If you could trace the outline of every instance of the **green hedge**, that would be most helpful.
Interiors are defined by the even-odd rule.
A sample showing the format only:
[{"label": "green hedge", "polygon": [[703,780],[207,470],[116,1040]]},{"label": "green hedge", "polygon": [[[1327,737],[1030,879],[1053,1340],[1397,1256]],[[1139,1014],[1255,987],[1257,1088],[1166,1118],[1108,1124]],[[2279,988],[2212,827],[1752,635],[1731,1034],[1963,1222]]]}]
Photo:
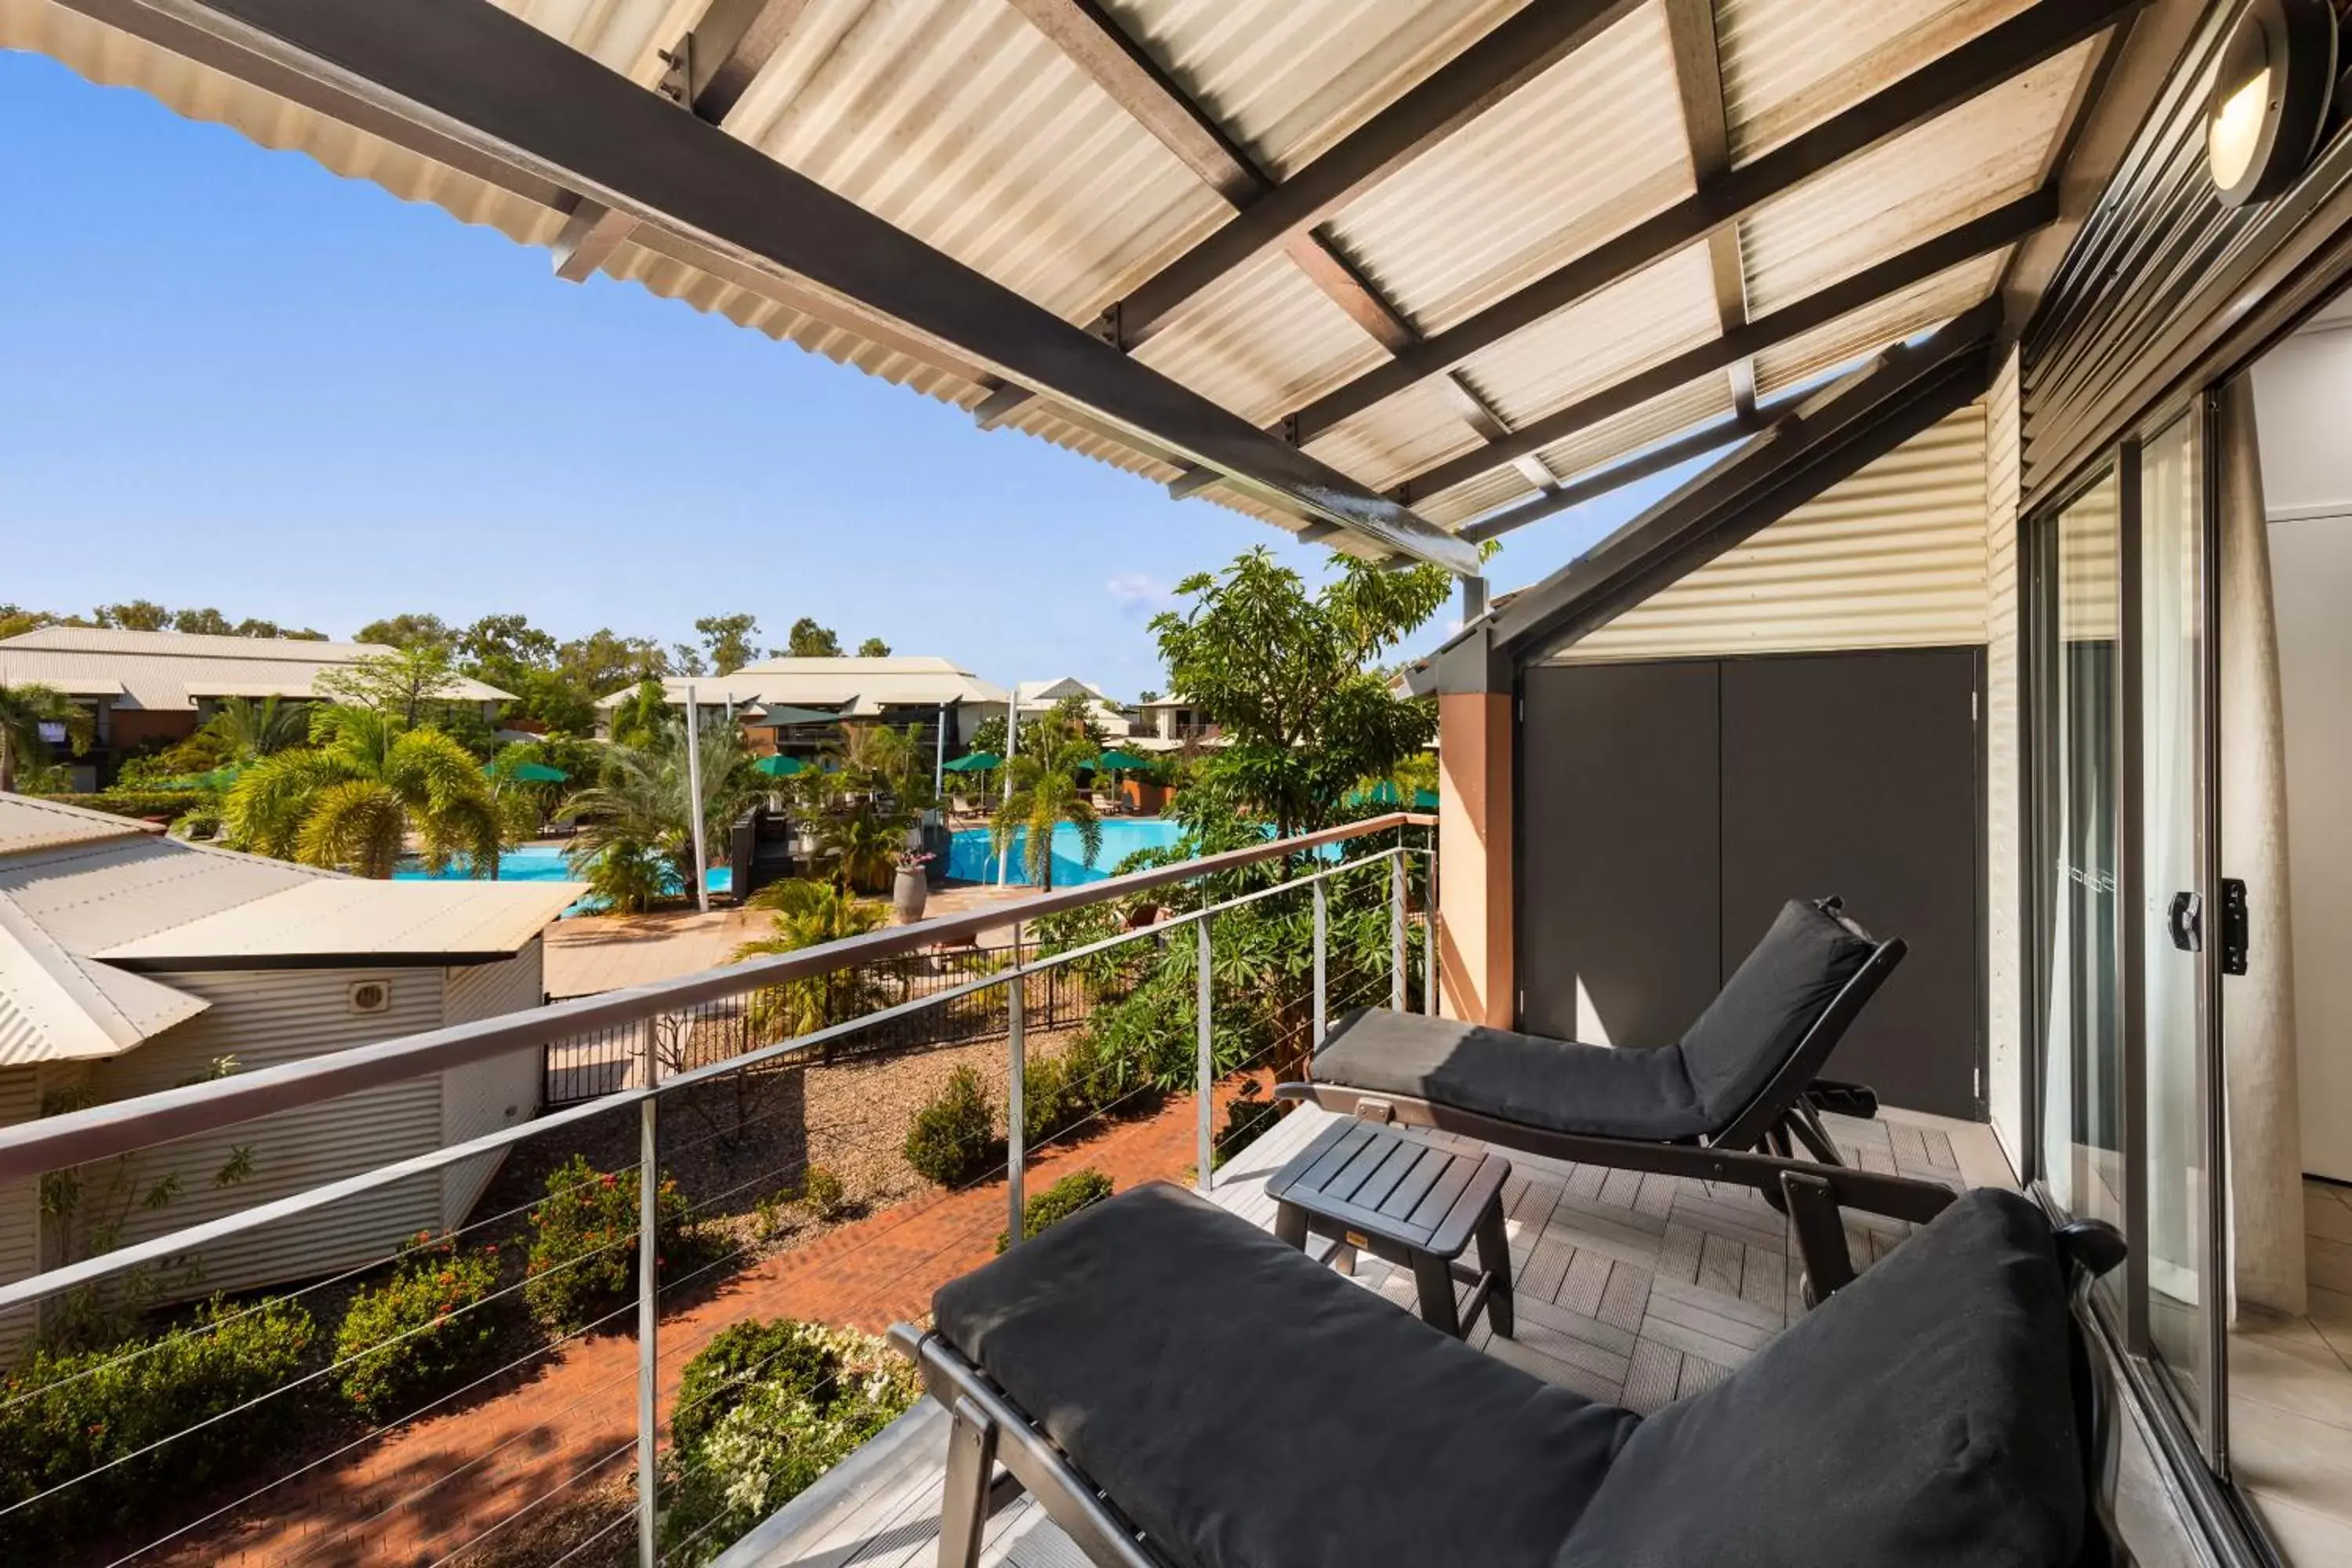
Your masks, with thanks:
[{"label": "green hedge", "polygon": [[39,797],[79,807],[130,817],[146,818],[151,817],[175,818],[189,811],[214,804],[217,796],[205,790],[125,790],[84,794],[48,795]]},{"label": "green hedge", "polygon": [[[1099,1171],[1088,1166],[1060,1178],[1043,1193],[1025,1201],[1023,1215],[1023,1239],[1034,1238],[1045,1229],[1076,1212],[1109,1198],[1114,1193],[1113,1180]],[[995,1250],[1000,1254],[1006,1250],[1009,1237],[1003,1232],[997,1237]]]},{"label": "green hedge", "polygon": [[956,1068],[938,1094],[917,1112],[905,1145],[905,1156],[916,1171],[941,1186],[955,1187],[982,1175],[1004,1158],[1004,1142],[995,1134],[993,1112],[978,1072],[968,1065]]},{"label": "green hedge", "polygon": [[497,1290],[499,1267],[495,1246],[464,1252],[447,1241],[433,1245],[422,1235],[383,1284],[363,1289],[354,1296],[336,1336],[335,1361],[346,1363],[338,1384],[345,1398],[362,1415],[377,1422],[406,1415],[425,1403],[455,1388],[479,1367],[504,1328],[501,1308],[510,1304],[511,1297],[483,1305]]},{"label": "green hedge", "polygon": [[315,1336],[314,1323],[301,1307],[283,1300],[232,1309],[216,1299],[186,1325],[158,1336],[65,1356],[37,1350],[0,1384],[0,1498],[14,1501],[75,1480],[53,1496],[0,1516],[0,1560],[28,1563],[51,1560],[60,1544],[121,1529],[152,1517],[158,1498],[191,1500],[225,1479],[247,1479],[265,1459],[297,1436],[302,1415],[299,1394],[266,1399],[247,1411],[238,1408],[284,1386],[299,1371]]},{"label": "green hedge", "polygon": [[877,1338],[789,1320],[746,1320],[719,1333],[683,1371],[663,1491],[671,1500],[661,1515],[662,1562],[696,1567],[716,1557],[756,1524],[784,1505],[911,1405],[919,1392],[911,1367]]},{"label": "green hedge", "polygon": [[[533,1234],[524,1294],[532,1314],[553,1332],[567,1332],[584,1328],[620,1304],[635,1289],[637,1254],[638,1173],[633,1166],[615,1173],[600,1172],[578,1153],[547,1177],[546,1196],[530,1215]],[[673,1179],[664,1174],[657,1193],[656,1256],[666,1265],[683,1243],[688,1204]]]}]

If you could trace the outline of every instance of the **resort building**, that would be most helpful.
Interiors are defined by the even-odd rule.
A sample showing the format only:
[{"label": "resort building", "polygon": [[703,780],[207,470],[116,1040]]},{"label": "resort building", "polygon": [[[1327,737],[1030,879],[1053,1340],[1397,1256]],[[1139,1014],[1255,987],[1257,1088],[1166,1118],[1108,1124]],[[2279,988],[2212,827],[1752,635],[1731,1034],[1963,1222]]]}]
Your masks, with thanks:
[{"label": "resort building", "polygon": [[1205,710],[1190,698],[1172,693],[1139,701],[1134,734],[1135,744],[1145,751],[1177,751],[1188,746],[1214,743],[1222,738],[1220,729]]},{"label": "resort building", "polygon": [[[1319,865],[1332,842],[1229,849],[1227,864],[1296,856],[1264,900],[1314,884],[1294,1114],[1217,1162],[1219,1021],[1242,1005],[1205,905],[1135,935],[1198,956],[1159,1023],[1197,1055],[1196,1133],[1172,1164],[1228,1213],[1160,1194],[1024,1239],[1024,974],[1007,981],[1003,1206],[959,1223],[1009,1253],[940,1291],[938,1331],[908,1337],[936,1395],[736,1542],[728,1568],[812,1562],[1485,1561],[2111,1563],[2306,1568],[2352,1562],[2351,834],[2345,800],[2352,543],[2352,87],[2326,0],[1643,0],[1639,3],[672,4],[536,6],[414,0],[389,28],[375,0],[29,0],[0,10],[0,39],[538,247],[560,278],[626,279],[1360,560],[1453,574],[1461,626],[1412,679],[1441,715],[1438,821],[1384,817],[1353,867]],[[861,716],[963,727],[1008,695],[940,660],[775,660],[706,687],[784,733]],[[1429,1321],[1366,1300],[1248,1227],[1308,1239],[1279,1176],[1484,1195],[1357,1280]],[[150,1128],[297,1114],[228,1079],[162,1105],[0,1129],[0,1181],[145,1145]],[[2023,1237],[2035,1302],[1984,1291],[1885,1310],[1924,1239],[1961,1205]],[[1386,858],[1382,984],[1327,1030],[1325,879]],[[1492,600],[1479,546],[1657,475],[1659,499]],[[1066,886],[1044,908],[954,913],[762,961],[793,983],[1089,902]],[[642,1026],[751,994],[758,979],[717,971],[566,1014],[581,1027]],[[635,1408],[638,1561],[659,1558],[662,1351],[647,1333]],[[318,1101],[477,1059],[473,1037],[289,1075]],[[1857,978],[1762,984],[1812,1008],[1806,1025],[1740,978],[1780,931],[1811,931]],[[1544,1441],[1574,1425],[1612,1457],[1681,1444],[1693,1469],[1567,1486]],[[66,952],[193,991],[170,930]],[[2053,1457],[1936,1505],[1956,1448]],[[1213,739],[1197,706],[1146,703],[1139,746]],[[2014,1357],[1937,1362],[1954,1345],[2033,1317]],[[1482,1325],[1449,1345],[1474,1222]],[[1343,1532],[1444,1518],[1423,1553]],[[1377,1205],[1345,1215],[1329,1257],[1352,1263]],[[1907,1470],[1898,1457],[1922,1433],[1970,1435]],[[1727,1032],[1774,1047],[1717,1073]],[[1362,1151],[1414,1120],[1454,1136]],[[1328,1333],[1276,1342],[1297,1301]]]},{"label": "resort building", "polygon": [[[58,759],[72,771],[75,791],[91,791],[110,783],[124,758],[163,749],[196,732],[224,699],[308,700],[315,697],[320,674],[371,658],[396,655],[395,648],[367,644],[50,625],[0,640],[0,686],[44,685],[74,700],[91,713],[94,742],[79,757],[57,747]],[[492,721],[513,695],[470,678],[452,676],[444,696],[446,700],[479,705],[483,719]]]},{"label": "resort building", "polygon": [[[566,882],[376,881],[179,841],[131,819],[19,796],[0,795],[0,1128],[29,1121],[69,1100],[110,1102],[533,1007],[542,1003],[541,932],[583,889]],[[522,1046],[481,1061],[261,1119],[229,1133],[186,1138],[83,1175],[89,1210],[120,1205],[122,1246],[529,1120],[541,1102],[542,1053]],[[180,1294],[203,1295],[316,1275],[379,1255],[405,1237],[457,1224],[498,1169],[493,1154],[396,1184],[306,1217],[207,1249]],[[79,1257],[79,1226],[100,1216],[47,1214],[33,1182],[0,1184],[0,1285]],[[176,1174],[177,1197],[152,1208],[120,1199]],[[214,1180],[241,1147],[247,1172],[232,1184]],[[0,1321],[0,1336],[12,1343],[29,1325],[23,1313]]]},{"label": "resort building", "polygon": [[[661,682],[665,696],[673,706],[684,707],[690,689],[702,723],[735,721],[751,737],[757,750],[807,757],[837,739],[842,722],[853,721],[919,726],[925,744],[934,744],[944,728],[946,758],[961,755],[982,721],[1004,715],[1008,693],[940,657],[889,656],[878,658],[776,658],[744,667],[724,677],[667,678]],[[606,717],[636,690],[634,687],[601,697],[596,706]]]},{"label": "resort building", "polygon": [[1052,711],[1063,702],[1074,697],[1085,702],[1103,734],[1110,740],[1124,741],[1133,733],[1136,724],[1127,710],[1106,694],[1100,687],[1072,676],[1052,680],[1016,682],[1013,689],[1015,705],[1024,721]]}]

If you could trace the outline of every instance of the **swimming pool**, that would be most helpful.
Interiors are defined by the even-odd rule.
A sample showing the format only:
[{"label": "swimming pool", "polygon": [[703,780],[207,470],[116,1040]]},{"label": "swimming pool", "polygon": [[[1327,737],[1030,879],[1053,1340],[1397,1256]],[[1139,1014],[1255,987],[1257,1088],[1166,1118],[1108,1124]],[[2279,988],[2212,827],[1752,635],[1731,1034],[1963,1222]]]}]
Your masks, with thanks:
[{"label": "swimming pool", "polygon": [[[1125,857],[1139,849],[1169,847],[1181,837],[1181,826],[1172,820],[1158,818],[1110,818],[1103,820],[1101,851],[1091,868],[1085,864],[1078,832],[1067,823],[1056,827],[1051,845],[1052,881],[1056,888],[1106,879]],[[997,878],[997,858],[992,848],[988,828],[961,829],[951,836],[946,875],[952,879],[993,883]],[[1009,883],[1026,886],[1025,832],[1014,837],[1006,868]]]},{"label": "swimming pool", "polygon": [[[533,844],[510,849],[499,858],[499,880],[538,883],[584,879],[565,861],[563,846]],[[459,854],[437,875],[427,870],[415,857],[404,856],[394,870],[394,880],[478,880],[467,857]],[[714,893],[731,890],[731,869],[722,866],[706,871],[707,887]],[[601,901],[585,896],[563,910],[564,917],[594,912],[602,907]],[[679,889],[674,883],[665,889],[675,894]]]}]

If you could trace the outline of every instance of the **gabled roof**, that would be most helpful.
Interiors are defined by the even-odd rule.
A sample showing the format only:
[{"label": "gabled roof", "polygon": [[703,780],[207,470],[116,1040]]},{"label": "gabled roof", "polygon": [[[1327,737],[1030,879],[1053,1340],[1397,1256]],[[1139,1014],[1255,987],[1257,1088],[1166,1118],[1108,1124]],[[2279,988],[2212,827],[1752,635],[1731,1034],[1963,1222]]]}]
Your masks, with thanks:
[{"label": "gabled roof", "polygon": [[0,1066],[112,1056],[209,1007],[210,1002],[139,975],[71,954],[4,898],[0,898]]},{"label": "gabled roof", "polygon": [[[811,707],[841,710],[852,716],[871,716],[886,706],[933,706],[952,703],[1005,703],[1006,690],[977,678],[946,658],[930,656],[893,656],[882,658],[778,658],[744,667],[725,677],[669,678],[661,682],[667,700],[682,704],[691,685],[698,705]],[[600,698],[597,708],[609,710],[632,696],[633,687]]]},{"label": "gabled roof", "polygon": [[185,0],[169,8],[18,0],[0,7],[0,44],[47,52],[95,80],[143,88],[169,105],[550,250],[562,277],[620,277],[1013,427],[1361,554],[1414,553],[1469,570],[1455,529],[1524,499],[1592,481],[1620,461],[1948,320],[1999,291],[2016,245],[2054,217],[2053,176],[2126,0],[753,0],[412,5],[397,49],[368,28],[372,0]]},{"label": "gabled roof", "polygon": [[140,820],[58,802],[11,795],[0,795],[0,857],[72,845],[156,835],[162,830]]},{"label": "gabled roof", "polygon": [[[75,696],[111,696],[121,705],[152,710],[188,710],[203,700],[229,697],[306,699],[315,695],[315,682],[321,672],[398,651],[384,646],[291,638],[272,638],[53,626],[0,639],[0,685],[42,684]],[[469,678],[452,677],[447,696],[464,701],[509,701],[513,694]]]},{"label": "gabled roof", "polygon": [[539,881],[416,881],[392,883],[338,878],[293,886],[265,898],[101,949],[95,957],[136,969],[360,966],[421,962],[441,965],[496,961],[520,951],[586,889],[583,883]]}]

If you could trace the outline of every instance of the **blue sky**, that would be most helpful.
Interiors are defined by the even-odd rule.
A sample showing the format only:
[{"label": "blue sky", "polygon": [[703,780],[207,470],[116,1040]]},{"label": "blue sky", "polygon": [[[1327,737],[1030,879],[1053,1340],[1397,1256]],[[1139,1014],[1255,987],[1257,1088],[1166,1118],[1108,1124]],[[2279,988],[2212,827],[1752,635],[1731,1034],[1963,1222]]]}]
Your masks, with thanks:
[{"label": "blue sky", "polygon": [[[553,279],[546,254],[172,112],[138,92],[93,87],[43,58],[0,52],[0,600],[68,611],[138,596],[316,626],[341,637],[381,614],[427,609],[453,622],[516,610],[564,637],[601,626],[677,641],[698,615],[751,609],[777,641],[794,617],[812,613],[851,642],[877,634],[901,653],[940,653],[996,681],[1078,674],[1124,697],[1164,683],[1145,623],[1176,580],[1264,542],[1310,574],[1327,558],[1265,525],[1011,432],[982,433],[958,410],[609,279],[575,287]],[[1535,581],[1674,481],[1668,475],[1517,533],[1490,569],[1498,589]]]}]

